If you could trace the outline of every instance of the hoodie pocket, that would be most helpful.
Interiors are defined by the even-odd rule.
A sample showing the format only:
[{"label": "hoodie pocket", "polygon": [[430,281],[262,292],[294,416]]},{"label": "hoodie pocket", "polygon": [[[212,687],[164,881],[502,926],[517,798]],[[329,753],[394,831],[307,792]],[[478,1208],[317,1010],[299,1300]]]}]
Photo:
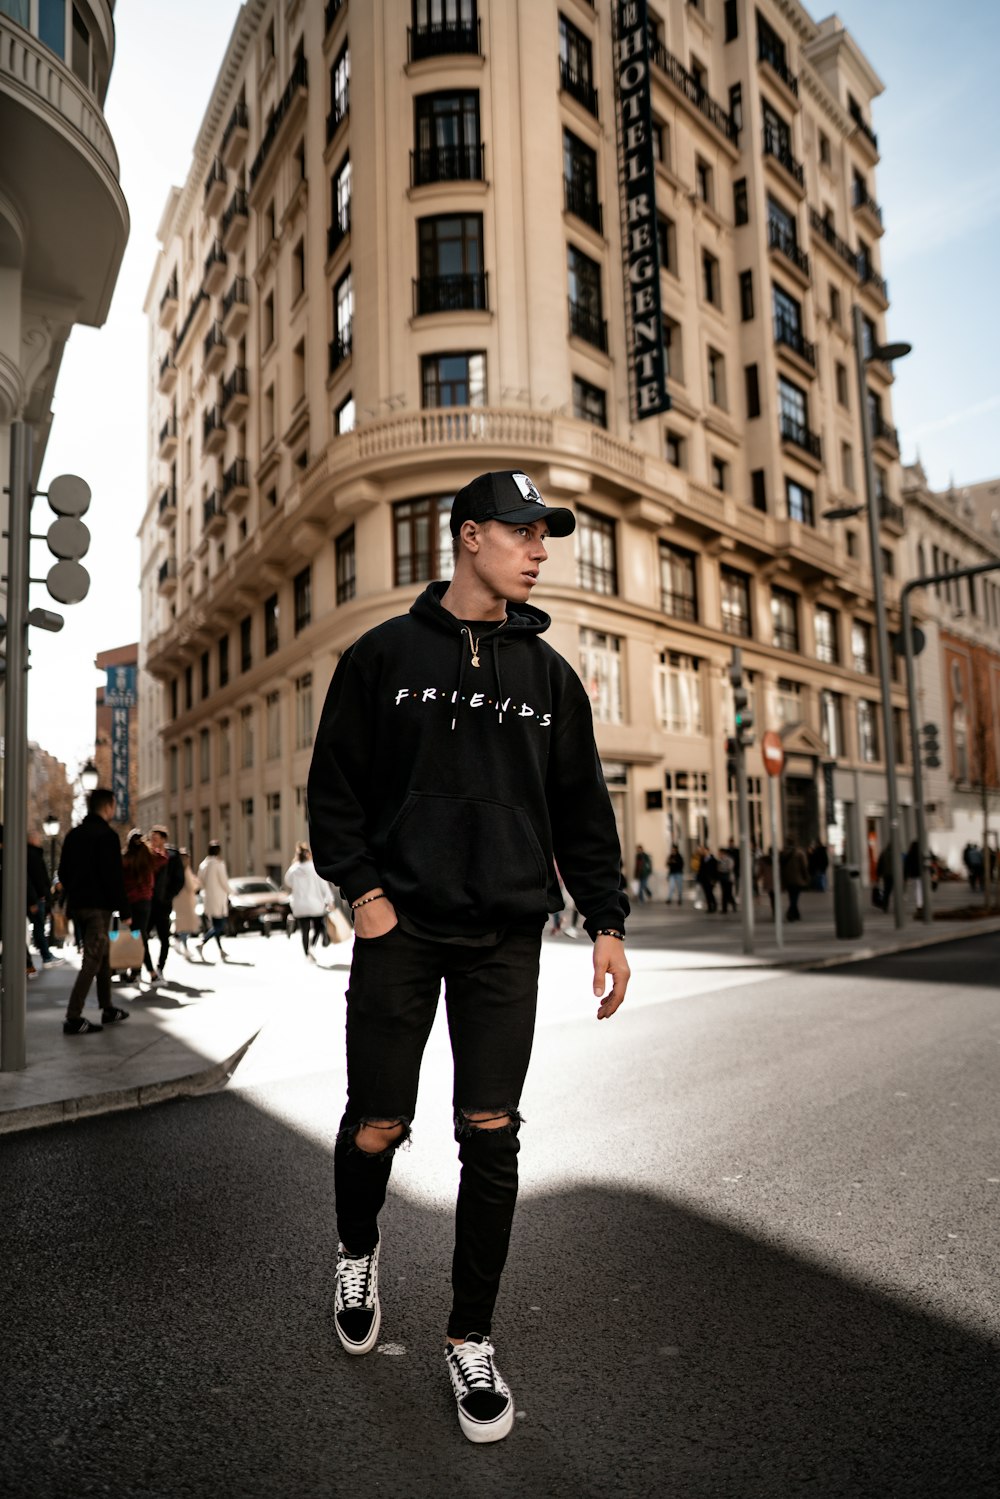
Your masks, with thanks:
[{"label": "hoodie pocket", "polygon": [[431,915],[446,914],[480,921],[507,920],[546,912],[547,864],[535,832],[524,810],[491,800],[412,792],[388,831],[383,875],[404,910]]}]

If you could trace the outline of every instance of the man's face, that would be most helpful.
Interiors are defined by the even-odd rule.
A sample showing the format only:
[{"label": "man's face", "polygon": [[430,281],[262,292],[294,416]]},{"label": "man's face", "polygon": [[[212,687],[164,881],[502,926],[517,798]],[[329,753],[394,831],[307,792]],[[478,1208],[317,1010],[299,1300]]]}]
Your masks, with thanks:
[{"label": "man's face", "polygon": [[155,851],[164,851],[167,845],[167,841],[164,835],[158,832],[152,832],[150,835],[151,848]]},{"label": "man's face", "polygon": [[474,569],[480,579],[499,598],[521,603],[527,602],[538,579],[541,566],[548,558],[543,540],[549,535],[544,520],[516,526],[495,520],[474,527],[479,548],[470,554]]}]

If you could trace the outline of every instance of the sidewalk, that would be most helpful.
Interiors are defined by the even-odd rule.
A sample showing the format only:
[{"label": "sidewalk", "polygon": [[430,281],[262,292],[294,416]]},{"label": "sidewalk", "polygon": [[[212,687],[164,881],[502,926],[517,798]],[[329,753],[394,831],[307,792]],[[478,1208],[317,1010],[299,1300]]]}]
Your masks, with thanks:
[{"label": "sidewalk", "polygon": [[[165,985],[152,992],[114,984],[115,1002],[130,1010],[130,1019],[95,1036],[66,1037],[61,1030],[66,1001],[75,973],[76,954],[64,966],[43,970],[28,986],[25,1071],[0,1074],[0,1135],[105,1113],[141,1108],[165,1100],[208,1092],[224,1086],[266,1021],[282,1024],[276,1009],[275,973],[285,969],[285,940],[248,937],[228,944],[232,962],[210,966],[171,955]],[[890,916],[865,906],[865,935],[857,941],[838,941],[834,934],[832,895],[807,892],[799,902],[803,920],[784,930],[784,948],[777,948],[767,899],[757,901],[754,954],[743,954],[741,917],[695,911],[689,902],[682,908],[664,906],[663,898],[634,908],[629,923],[629,946],[636,954],[636,971],[645,966],[641,954],[657,950],[657,970],[819,969],[954,940],[1000,932],[1000,917],[978,920],[937,920],[928,925],[912,920],[898,933]],[[350,943],[326,950],[322,965],[310,969],[324,994],[344,987],[350,956]],[[970,904],[968,885],[955,883],[939,888],[936,909],[945,911]],[[570,948],[569,938],[546,937],[546,948]],[[97,1014],[93,993],[85,1013]]]}]

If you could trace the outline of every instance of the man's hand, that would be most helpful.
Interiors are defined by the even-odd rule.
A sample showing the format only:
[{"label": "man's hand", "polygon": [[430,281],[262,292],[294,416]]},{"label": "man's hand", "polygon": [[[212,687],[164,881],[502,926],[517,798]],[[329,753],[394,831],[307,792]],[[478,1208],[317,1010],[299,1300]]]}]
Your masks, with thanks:
[{"label": "man's hand", "polygon": [[[630,969],[625,955],[624,944],[617,937],[599,936],[595,941],[593,953],[594,967],[594,995],[602,1001],[597,1012],[598,1020],[610,1017],[619,1007],[624,999],[630,976]],[[612,982],[612,988],[605,998],[606,979],[610,975]]]},{"label": "man's hand", "polygon": [[[390,899],[386,896],[359,906],[353,913],[355,930],[355,934],[362,939],[377,938],[389,932],[399,922]],[[369,896],[377,894],[377,889],[366,893]]]}]

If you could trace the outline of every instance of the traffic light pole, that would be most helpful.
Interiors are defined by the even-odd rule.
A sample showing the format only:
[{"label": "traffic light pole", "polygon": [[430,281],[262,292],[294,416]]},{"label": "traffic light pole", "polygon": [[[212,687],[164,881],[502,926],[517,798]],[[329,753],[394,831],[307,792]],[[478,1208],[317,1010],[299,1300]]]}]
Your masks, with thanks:
[{"label": "traffic light pole", "polygon": [[742,932],[742,949],[744,954],[752,954],[754,950],[753,872],[749,820],[749,806],[745,748],[738,740],[736,761],[737,777],[740,860],[740,901]]},{"label": "traffic light pole", "polygon": [[28,602],[32,443],[31,429],[23,422],[13,422],[10,429],[10,485],[8,494],[7,601],[3,814],[4,870],[1,929],[3,942],[2,989],[0,996],[0,1071],[22,1071],[26,1065],[26,1011],[25,920],[27,909],[27,738]]},{"label": "traffic light pole", "polygon": [[906,684],[910,725],[913,796],[916,815],[922,899],[921,920],[931,922],[933,918],[931,902],[932,882],[928,865],[929,855],[922,773],[923,768],[919,726],[910,604],[910,597],[914,589],[1000,570],[1000,561],[969,566],[948,572],[940,572],[911,580],[905,584],[901,592],[901,612],[906,671]]}]

